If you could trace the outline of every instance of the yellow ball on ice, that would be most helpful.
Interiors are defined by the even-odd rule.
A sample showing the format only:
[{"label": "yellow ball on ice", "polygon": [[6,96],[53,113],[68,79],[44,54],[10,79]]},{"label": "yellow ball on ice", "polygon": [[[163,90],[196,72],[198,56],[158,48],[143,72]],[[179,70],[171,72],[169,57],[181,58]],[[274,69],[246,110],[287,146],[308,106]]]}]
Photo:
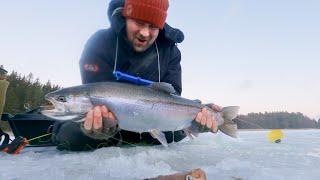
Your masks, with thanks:
[{"label": "yellow ball on ice", "polygon": [[270,131],[268,134],[268,140],[271,142],[276,143],[280,143],[282,138],[284,137],[284,136],[283,132],[279,129],[277,129]]}]

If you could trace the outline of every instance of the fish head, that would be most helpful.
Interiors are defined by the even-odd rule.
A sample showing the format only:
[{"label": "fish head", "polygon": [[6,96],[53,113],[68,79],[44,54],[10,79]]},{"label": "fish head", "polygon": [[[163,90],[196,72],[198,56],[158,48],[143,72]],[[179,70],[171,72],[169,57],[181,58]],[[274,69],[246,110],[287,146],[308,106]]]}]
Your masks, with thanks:
[{"label": "fish head", "polygon": [[56,90],[58,91],[51,92],[45,95],[45,99],[51,103],[51,106],[43,106],[41,110],[41,113],[48,117],[58,120],[78,120],[83,118],[87,112],[93,108],[93,106],[89,97],[86,93],[82,91],[77,88],[65,88],[67,89]]}]

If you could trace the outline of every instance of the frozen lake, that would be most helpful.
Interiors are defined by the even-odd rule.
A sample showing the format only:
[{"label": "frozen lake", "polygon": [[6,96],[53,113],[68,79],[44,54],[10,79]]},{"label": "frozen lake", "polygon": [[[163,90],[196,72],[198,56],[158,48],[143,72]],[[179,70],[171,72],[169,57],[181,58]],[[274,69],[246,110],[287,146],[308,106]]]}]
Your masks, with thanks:
[{"label": "frozen lake", "polygon": [[228,179],[233,180],[239,178],[246,180],[277,180],[320,179],[320,130],[284,130],[285,137],[281,144],[275,144],[268,142],[267,137],[268,131],[239,131],[239,139],[233,139],[226,136],[221,133],[215,135],[211,134],[203,134],[195,140],[189,140],[169,145],[169,149],[161,146],[147,147],[119,148],[115,147],[98,149],[92,152],[60,152],[53,147],[45,148],[26,148],[21,154],[14,156],[0,153],[0,179],[18,180],[41,179],[79,179],[83,180],[92,179],[140,179],[157,176],[161,174],[169,174],[180,171],[185,171],[200,167],[207,172],[207,179]]}]

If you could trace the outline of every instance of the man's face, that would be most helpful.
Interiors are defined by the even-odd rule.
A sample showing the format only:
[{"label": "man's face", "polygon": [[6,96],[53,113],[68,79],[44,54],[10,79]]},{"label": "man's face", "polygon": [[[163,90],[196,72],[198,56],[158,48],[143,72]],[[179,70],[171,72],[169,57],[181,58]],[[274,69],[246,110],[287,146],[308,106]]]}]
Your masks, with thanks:
[{"label": "man's face", "polygon": [[149,23],[147,23],[143,21],[127,18],[126,21],[126,28],[128,40],[132,43],[134,50],[138,52],[142,52],[149,48],[155,41],[159,33],[159,28],[156,27]]}]

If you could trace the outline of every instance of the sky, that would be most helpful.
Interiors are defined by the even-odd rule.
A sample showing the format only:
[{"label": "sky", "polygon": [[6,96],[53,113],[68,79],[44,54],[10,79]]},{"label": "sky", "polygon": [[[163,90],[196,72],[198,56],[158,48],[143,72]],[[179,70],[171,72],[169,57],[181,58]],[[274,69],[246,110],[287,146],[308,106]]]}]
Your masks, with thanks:
[{"label": "sky", "polygon": [[[182,61],[183,97],[194,99],[200,99],[204,102],[212,102],[222,106],[236,105],[240,106],[240,113],[244,114],[252,112],[275,112],[280,111],[301,112],[311,118],[320,118],[320,1],[314,0],[271,0],[265,1],[243,0],[171,0],[168,14],[167,23],[182,30],[185,35],[185,40],[178,46],[182,54]],[[108,28],[107,8],[110,1],[100,0],[70,0],[66,1],[60,0],[51,1],[47,0],[7,1],[0,0],[0,63],[10,72],[14,70],[25,75],[31,73],[42,82],[49,80],[54,84],[66,87],[81,84],[78,62],[85,43],[90,36],[98,30]]]}]

